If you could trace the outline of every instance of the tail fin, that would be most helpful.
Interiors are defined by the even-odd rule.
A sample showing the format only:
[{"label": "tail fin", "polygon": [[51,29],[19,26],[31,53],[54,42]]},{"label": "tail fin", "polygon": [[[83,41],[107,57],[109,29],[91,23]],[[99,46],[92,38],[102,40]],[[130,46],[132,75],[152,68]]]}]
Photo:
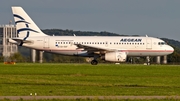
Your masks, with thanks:
[{"label": "tail fin", "polygon": [[47,35],[43,33],[33,21],[23,9],[22,7],[12,7],[12,10],[15,22],[17,33],[19,38],[20,37],[24,38],[25,41],[26,39],[27,38],[33,36],[47,36]]}]

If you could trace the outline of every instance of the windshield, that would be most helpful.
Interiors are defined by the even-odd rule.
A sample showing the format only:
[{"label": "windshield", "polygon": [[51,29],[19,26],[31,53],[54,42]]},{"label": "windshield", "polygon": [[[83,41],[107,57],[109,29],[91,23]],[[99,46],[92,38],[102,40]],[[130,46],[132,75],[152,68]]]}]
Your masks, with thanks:
[{"label": "windshield", "polygon": [[167,43],[165,42],[158,42],[158,45],[167,45]]}]

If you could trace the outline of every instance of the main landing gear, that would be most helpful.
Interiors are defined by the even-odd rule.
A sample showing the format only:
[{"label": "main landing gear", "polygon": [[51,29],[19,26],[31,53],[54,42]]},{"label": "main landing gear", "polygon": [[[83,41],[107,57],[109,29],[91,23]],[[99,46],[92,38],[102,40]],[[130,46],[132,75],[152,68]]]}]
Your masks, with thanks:
[{"label": "main landing gear", "polygon": [[92,65],[97,65],[98,63],[99,62],[95,59],[99,58],[99,55],[94,55],[94,57],[91,62]]},{"label": "main landing gear", "polygon": [[93,65],[97,65],[98,63],[98,61],[96,60],[92,60],[91,63]]}]

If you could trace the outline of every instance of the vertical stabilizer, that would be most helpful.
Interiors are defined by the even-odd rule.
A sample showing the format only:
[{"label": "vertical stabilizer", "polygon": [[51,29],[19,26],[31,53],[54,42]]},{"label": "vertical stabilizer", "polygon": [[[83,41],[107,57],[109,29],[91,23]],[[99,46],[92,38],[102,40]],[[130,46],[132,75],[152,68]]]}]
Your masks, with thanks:
[{"label": "vertical stabilizer", "polygon": [[12,10],[14,18],[17,31],[18,37],[20,37],[24,38],[25,41],[27,39],[25,38],[36,36],[47,36],[47,35],[43,33],[33,21],[23,9],[22,7],[12,7]]}]

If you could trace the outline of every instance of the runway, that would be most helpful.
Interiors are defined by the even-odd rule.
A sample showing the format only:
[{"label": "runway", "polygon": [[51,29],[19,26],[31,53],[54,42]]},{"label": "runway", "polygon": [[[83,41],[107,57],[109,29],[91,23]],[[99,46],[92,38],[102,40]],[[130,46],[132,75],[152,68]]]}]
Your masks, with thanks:
[{"label": "runway", "polygon": [[48,99],[62,99],[60,100],[67,99],[73,99],[71,100],[76,99],[133,99],[131,100],[136,99],[142,99],[140,100],[147,99],[180,99],[180,96],[0,96],[0,100],[6,99],[13,100],[17,100],[21,99],[26,100],[33,100]]}]

